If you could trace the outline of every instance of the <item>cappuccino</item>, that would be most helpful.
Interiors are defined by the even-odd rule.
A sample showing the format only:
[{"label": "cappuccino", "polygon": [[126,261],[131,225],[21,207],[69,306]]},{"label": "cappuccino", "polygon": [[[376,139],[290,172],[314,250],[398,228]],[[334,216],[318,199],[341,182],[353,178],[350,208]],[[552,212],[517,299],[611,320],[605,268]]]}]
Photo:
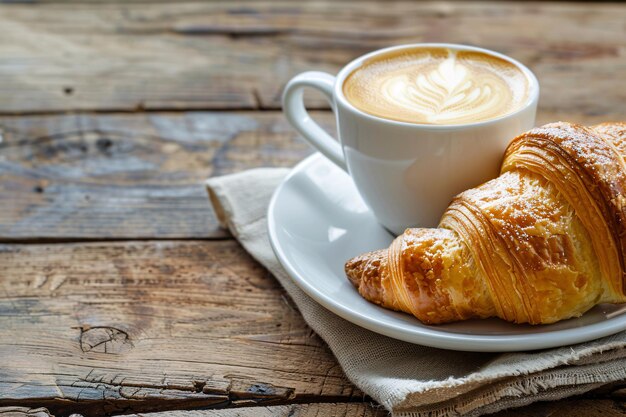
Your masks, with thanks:
[{"label": "cappuccino", "polygon": [[512,62],[483,52],[468,50],[454,50],[442,47],[420,47],[388,52],[368,59],[344,80],[343,93],[349,102],[363,112],[383,118],[412,123],[446,125],[473,123],[501,117],[514,112],[525,106],[529,98],[529,80],[525,73]]}]

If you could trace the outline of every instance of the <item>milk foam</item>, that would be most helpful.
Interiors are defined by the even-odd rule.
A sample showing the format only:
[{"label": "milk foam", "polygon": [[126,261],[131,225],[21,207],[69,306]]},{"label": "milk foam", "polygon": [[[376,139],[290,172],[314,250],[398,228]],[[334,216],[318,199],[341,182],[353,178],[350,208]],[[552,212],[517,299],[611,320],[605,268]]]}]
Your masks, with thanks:
[{"label": "milk foam", "polygon": [[512,63],[483,53],[470,51],[454,51],[443,48],[420,48],[375,57],[366,62],[346,79],[343,88],[344,94],[351,103],[363,111],[380,117],[409,122],[431,124],[458,124],[475,122],[499,117],[523,107],[528,97],[528,80],[524,73]]}]

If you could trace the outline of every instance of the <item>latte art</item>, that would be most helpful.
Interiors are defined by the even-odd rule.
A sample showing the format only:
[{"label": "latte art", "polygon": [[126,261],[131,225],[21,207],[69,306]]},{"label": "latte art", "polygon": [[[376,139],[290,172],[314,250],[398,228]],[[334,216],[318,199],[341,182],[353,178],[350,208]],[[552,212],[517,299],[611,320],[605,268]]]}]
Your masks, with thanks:
[{"label": "latte art", "polygon": [[388,102],[420,114],[430,123],[448,123],[474,119],[477,114],[486,117],[493,117],[499,114],[501,108],[511,100],[511,92],[499,77],[484,75],[479,79],[469,79],[470,72],[466,66],[457,62],[454,55],[439,64],[436,68],[427,73],[411,77],[406,74],[399,74],[383,81],[381,85],[381,93]]},{"label": "latte art", "polygon": [[496,57],[473,51],[453,51],[442,48],[412,50],[388,55],[377,56],[350,75],[343,86],[344,93],[350,102],[363,111],[380,117],[409,122],[431,124],[455,124],[468,123],[500,117],[523,106],[528,96],[528,80],[521,70],[511,63]]}]

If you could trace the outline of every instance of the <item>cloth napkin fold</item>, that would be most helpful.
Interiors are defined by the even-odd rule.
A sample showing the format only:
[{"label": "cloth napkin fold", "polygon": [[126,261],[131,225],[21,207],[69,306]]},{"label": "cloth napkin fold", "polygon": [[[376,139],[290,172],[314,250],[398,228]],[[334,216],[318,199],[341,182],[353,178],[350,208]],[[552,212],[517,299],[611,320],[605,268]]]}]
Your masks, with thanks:
[{"label": "cloth napkin fold", "polygon": [[582,344],[541,351],[502,354],[450,351],[406,343],[364,329],[337,316],[315,302],[296,285],[280,265],[271,248],[267,231],[266,212],[272,193],[290,170],[274,168],[261,168],[226,176],[209,178],[206,184],[213,207],[221,224],[228,228],[250,254],[272,272],[292,298],[306,321],[328,344],[349,379],[362,390],[398,417],[476,416],[543,400],[555,400],[589,391],[616,381],[626,380],[626,332]]}]

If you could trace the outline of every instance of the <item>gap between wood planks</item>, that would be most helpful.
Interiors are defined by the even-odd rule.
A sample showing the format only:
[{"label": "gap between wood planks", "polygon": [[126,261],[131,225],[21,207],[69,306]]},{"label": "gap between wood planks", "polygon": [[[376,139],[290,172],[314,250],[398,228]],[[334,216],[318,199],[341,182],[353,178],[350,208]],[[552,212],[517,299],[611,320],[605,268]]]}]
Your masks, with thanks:
[{"label": "gap between wood planks", "polygon": [[86,243],[98,243],[121,242],[147,242],[170,241],[178,242],[197,241],[206,241],[208,242],[233,240],[235,238],[226,230],[227,236],[205,237],[119,237],[106,237],[102,238],[86,237],[35,237],[31,238],[27,237],[10,238],[6,237],[0,237],[0,244],[13,244],[17,245],[24,244],[63,244]]},{"label": "gap between wood planks", "polygon": [[[0,111],[0,117],[16,117],[70,115],[104,115],[127,114],[137,115],[155,113],[176,113],[199,112],[226,113],[251,112],[281,112],[283,108],[274,106],[259,105],[259,107],[254,106],[222,107],[215,108],[210,106],[190,107],[176,107],[168,106],[144,108],[139,105],[135,107],[126,107],[102,109],[93,109],[89,110],[81,109],[77,109],[36,111],[18,111],[14,112],[8,111]],[[331,112],[331,108],[327,106],[311,105],[306,105],[308,111],[324,111]]]}]

